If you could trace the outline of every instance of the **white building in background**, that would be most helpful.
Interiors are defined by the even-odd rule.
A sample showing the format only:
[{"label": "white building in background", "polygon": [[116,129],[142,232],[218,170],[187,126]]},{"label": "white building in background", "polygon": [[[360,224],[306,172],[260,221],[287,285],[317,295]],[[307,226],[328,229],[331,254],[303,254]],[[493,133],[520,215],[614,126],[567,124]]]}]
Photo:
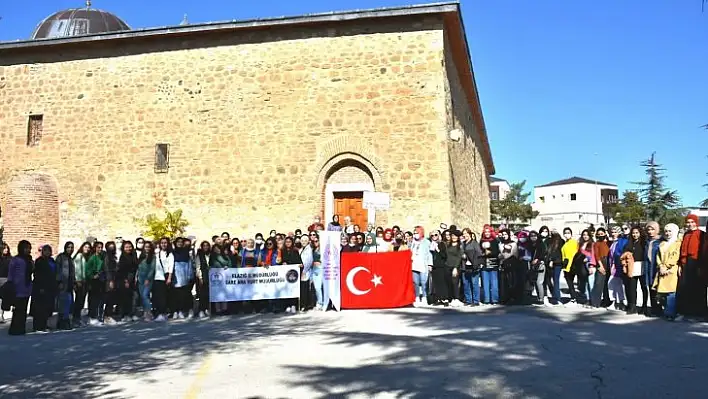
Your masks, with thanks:
[{"label": "white building in background", "polygon": [[618,189],[616,185],[578,177],[569,178],[534,187],[534,202],[531,207],[540,214],[532,222],[532,228],[536,230],[545,225],[560,232],[564,227],[570,227],[576,235],[592,224],[596,228],[605,226],[611,222],[609,215],[608,206],[618,201]]},{"label": "white building in background", "polygon": [[502,179],[492,176],[489,177],[490,187],[490,200],[503,200],[507,194],[510,190],[510,185],[506,180]]}]

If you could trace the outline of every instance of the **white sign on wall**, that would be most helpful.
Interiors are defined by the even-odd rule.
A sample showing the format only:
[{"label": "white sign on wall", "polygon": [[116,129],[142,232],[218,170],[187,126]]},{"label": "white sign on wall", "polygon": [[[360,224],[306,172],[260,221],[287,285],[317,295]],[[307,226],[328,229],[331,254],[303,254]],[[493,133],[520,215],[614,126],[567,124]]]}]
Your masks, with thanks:
[{"label": "white sign on wall", "polygon": [[390,207],[390,194],[381,192],[369,192],[365,191],[363,194],[363,208],[369,210],[388,210]]}]

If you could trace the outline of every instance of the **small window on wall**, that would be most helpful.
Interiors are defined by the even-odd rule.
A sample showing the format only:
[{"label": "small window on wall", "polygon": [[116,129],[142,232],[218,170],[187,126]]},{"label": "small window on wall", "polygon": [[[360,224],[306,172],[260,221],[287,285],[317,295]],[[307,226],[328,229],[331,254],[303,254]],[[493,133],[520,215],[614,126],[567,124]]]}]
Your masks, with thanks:
[{"label": "small window on wall", "polygon": [[572,201],[576,201],[577,199],[577,194],[573,193],[571,193],[570,196],[570,200]]},{"label": "small window on wall", "polygon": [[29,117],[27,135],[27,147],[33,147],[39,145],[42,137],[43,129],[43,115],[40,114],[36,115],[30,115]]},{"label": "small window on wall", "polygon": [[156,144],[155,151],[155,173],[167,173],[169,169],[169,144],[160,143]]},{"label": "small window on wall", "polygon": [[545,198],[546,197],[542,196],[540,197],[539,198],[539,199],[541,203],[545,203]]},{"label": "small window on wall", "polygon": [[498,200],[499,198],[499,196],[497,192],[492,192],[491,195],[491,199],[494,200]]}]

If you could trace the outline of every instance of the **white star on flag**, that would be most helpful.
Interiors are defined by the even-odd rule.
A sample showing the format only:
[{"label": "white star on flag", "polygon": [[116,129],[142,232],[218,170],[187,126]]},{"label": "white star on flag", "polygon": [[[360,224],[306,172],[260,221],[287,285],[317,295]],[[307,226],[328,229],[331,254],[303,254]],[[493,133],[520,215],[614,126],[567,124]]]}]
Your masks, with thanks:
[{"label": "white star on flag", "polygon": [[382,280],[381,276],[374,274],[373,278],[371,281],[374,285],[374,287],[377,287],[378,285],[382,285]]}]

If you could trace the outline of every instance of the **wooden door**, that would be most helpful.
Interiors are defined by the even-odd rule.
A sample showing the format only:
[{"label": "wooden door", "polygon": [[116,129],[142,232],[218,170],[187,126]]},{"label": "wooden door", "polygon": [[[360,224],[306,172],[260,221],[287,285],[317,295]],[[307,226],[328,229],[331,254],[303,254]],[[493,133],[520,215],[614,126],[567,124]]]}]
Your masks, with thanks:
[{"label": "wooden door", "polygon": [[344,225],[344,218],[347,216],[351,217],[352,223],[359,226],[362,232],[365,232],[368,224],[368,211],[363,208],[363,192],[334,192],[334,213],[340,216],[340,224]]}]

